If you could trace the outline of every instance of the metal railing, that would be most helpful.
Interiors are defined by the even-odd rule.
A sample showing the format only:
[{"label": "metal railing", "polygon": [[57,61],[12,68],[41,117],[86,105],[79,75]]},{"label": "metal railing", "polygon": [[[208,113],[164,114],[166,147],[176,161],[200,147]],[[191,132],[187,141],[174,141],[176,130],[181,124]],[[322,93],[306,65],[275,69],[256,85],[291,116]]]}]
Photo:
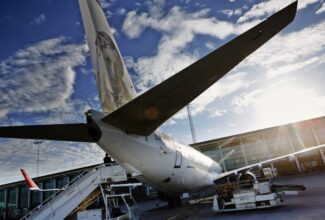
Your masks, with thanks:
[{"label": "metal railing", "polygon": [[87,170],[84,171],[76,177],[70,181],[63,187],[64,189],[65,190],[60,190],[56,192],[48,198],[38,205],[33,209],[26,215],[21,218],[21,220],[26,219],[28,219],[33,216],[37,214],[40,210],[45,208],[46,207],[47,207],[62,197],[67,190],[71,189],[76,186],[81,182],[97,171],[99,169],[102,167],[111,166],[115,166],[111,164],[102,164],[98,166],[97,166],[94,168]]}]

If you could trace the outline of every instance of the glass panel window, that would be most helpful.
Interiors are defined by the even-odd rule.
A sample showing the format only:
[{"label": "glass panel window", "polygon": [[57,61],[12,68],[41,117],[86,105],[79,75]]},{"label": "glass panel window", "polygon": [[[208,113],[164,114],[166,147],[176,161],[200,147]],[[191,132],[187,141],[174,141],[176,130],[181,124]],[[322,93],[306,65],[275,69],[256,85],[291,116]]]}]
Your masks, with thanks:
[{"label": "glass panel window", "polygon": [[291,131],[288,133],[294,147],[295,151],[302,150],[302,149],[318,145],[316,143],[315,137],[314,139],[312,131],[310,128],[304,128],[296,129],[294,128],[289,130]]},{"label": "glass panel window", "polygon": [[262,135],[253,135],[255,136],[251,136],[243,138],[242,137],[242,141],[244,146],[244,150],[246,154],[246,159],[247,157],[248,164],[251,164],[266,160],[266,159],[270,159],[268,157],[268,152],[264,143]]},{"label": "glass panel window", "polygon": [[325,119],[323,119],[323,123],[320,123],[315,126],[314,127],[315,132],[320,143],[321,144],[325,144]]},{"label": "glass panel window", "polygon": [[8,198],[7,207],[10,209],[16,209],[17,207],[17,202],[16,204],[17,196],[17,189],[15,188],[11,189],[9,189],[8,192]]},{"label": "glass panel window", "polygon": [[32,197],[32,208],[33,208],[40,204],[41,202],[41,194],[42,192],[33,191],[32,193],[31,191]]},{"label": "glass panel window", "polygon": [[290,144],[288,140],[287,133],[286,129],[284,129],[281,127],[280,127],[264,133],[267,146],[268,145],[270,152],[272,158],[292,153],[292,150]]},{"label": "glass panel window", "polygon": [[202,153],[203,153],[214,160],[215,161],[219,163],[220,165],[220,167],[221,165],[224,171],[225,169],[223,161],[222,163],[223,159],[222,161],[222,156],[218,146],[217,145],[212,148],[210,148],[207,150],[202,151]]},{"label": "glass panel window", "polygon": [[1,220],[3,216],[4,218],[5,203],[5,192],[6,191],[2,190],[0,192],[0,218]]},{"label": "glass panel window", "polygon": [[225,163],[227,170],[231,170],[242,167],[246,165],[245,162],[244,156],[242,152],[241,147],[240,141],[237,137],[237,139],[231,139],[228,141],[227,141],[220,143],[222,153]]},{"label": "glass panel window", "polygon": [[28,197],[29,189],[26,187],[21,187],[20,190],[20,196],[19,194],[20,198],[19,200],[20,202],[20,208],[27,208],[28,206]]},{"label": "glass panel window", "polygon": [[221,156],[220,152],[218,148],[214,148],[216,149],[210,149],[206,151],[201,152],[203,153],[214,160],[218,162],[219,161],[221,160]]},{"label": "glass panel window", "polygon": [[74,174],[76,175],[71,175],[69,176],[69,180],[70,182],[74,180],[78,177],[78,174]]},{"label": "glass panel window", "polygon": [[[49,181],[44,182],[43,187],[44,185],[44,189],[54,189],[55,187],[55,181],[54,179]],[[45,191],[44,194],[44,200],[48,199],[51,195],[53,195],[55,191]]]},{"label": "glass panel window", "polygon": [[67,185],[69,181],[69,177],[67,176],[65,176],[57,180],[57,187],[60,188],[61,188]]}]

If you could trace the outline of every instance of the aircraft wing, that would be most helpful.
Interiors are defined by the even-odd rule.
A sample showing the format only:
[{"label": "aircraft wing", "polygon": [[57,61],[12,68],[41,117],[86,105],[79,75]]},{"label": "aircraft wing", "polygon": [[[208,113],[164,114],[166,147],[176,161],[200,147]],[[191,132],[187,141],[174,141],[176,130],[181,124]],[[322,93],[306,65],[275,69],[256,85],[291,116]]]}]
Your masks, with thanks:
[{"label": "aircraft wing", "polygon": [[122,129],[129,133],[140,135],[149,135],[163,123],[189,103],[222,77],[248,56],[278,33],[294,19],[297,9],[297,0],[295,2],[286,7],[257,25],[191,65],[139,96],[102,119],[103,121],[113,125]]},{"label": "aircraft wing", "polygon": [[320,149],[325,147],[325,144],[321,144],[323,145],[320,145],[308,148],[292,153],[281,156],[267,160],[263,161],[243,167],[233,170],[222,173],[216,176],[214,180],[215,181],[231,175],[233,174],[237,174],[243,172],[244,172],[252,168],[259,167],[260,167],[265,164],[269,164],[269,163],[285,159],[286,158],[294,157],[300,154],[302,154],[313,150]]},{"label": "aircraft wing", "polygon": [[55,125],[38,125],[18,126],[14,126],[0,127],[0,137],[14,138],[31,139],[57,140],[62,141],[66,141],[89,142],[96,142],[96,137],[91,133],[92,127],[87,124],[57,124]]}]

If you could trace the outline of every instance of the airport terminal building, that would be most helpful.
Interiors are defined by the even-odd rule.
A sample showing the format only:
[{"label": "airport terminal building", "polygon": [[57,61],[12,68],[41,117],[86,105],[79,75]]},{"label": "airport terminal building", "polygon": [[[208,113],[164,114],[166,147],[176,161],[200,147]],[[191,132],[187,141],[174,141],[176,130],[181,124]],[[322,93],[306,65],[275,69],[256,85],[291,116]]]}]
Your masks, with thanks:
[{"label": "airport terminal building", "polygon": [[[227,171],[250,164],[276,157],[296,151],[325,143],[325,117],[322,117],[313,119],[285,125],[264,129],[203,142],[194,144],[192,146],[220,163],[224,170]],[[26,214],[32,209],[51,196],[54,192],[31,192],[27,187],[24,181],[19,181],[0,186],[0,219],[18,219]],[[272,167],[276,169],[279,176],[291,175],[314,172],[325,170],[325,158],[323,149],[302,154],[294,158],[290,158],[270,164],[268,167]],[[90,166],[39,177],[36,182],[42,188],[47,189],[54,188],[61,188],[85,171],[93,168],[95,166]],[[149,187],[142,187],[139,194],[135,194],[136,199],[151,198],[156,193]],[[96,202],[99,203],[99,198]]]},{"label": "airport terminal building", "polygon": [[[318,145],[325,144],[325,117],[321,117],[313,119],[294,123],[245,133],[194,144],[193,147],[220,163],[224,170],[227,171],[244,166],[284,155]],[[280,176],[319,171],[325,169],[325,160],[324,149],[307,152],[294,158],[285,159],[271,164],[272,167],[275,168]]]}]

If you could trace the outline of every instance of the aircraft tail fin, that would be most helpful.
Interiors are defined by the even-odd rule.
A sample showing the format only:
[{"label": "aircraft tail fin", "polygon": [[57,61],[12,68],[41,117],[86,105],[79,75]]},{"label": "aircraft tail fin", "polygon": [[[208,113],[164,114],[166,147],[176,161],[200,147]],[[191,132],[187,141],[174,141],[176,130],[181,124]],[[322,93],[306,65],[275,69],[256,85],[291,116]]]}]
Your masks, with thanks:
[{"label": "aircraft tail fin", "polygon": [[29,176],[25,170],[23,169],[21,169],[21,172],[24,178],[26,183],[31,191],[41,191],[41,190],[36,184]]},{"label": "aircraft tail fin", "polygon": [[114,38],[112,31],[101,8],[100,3],[96,0],[79,0],[82,18],[86,34],[91,57],[92,63],[103,111],[108,114],[135,98],[136,94],[134,87]]}]

